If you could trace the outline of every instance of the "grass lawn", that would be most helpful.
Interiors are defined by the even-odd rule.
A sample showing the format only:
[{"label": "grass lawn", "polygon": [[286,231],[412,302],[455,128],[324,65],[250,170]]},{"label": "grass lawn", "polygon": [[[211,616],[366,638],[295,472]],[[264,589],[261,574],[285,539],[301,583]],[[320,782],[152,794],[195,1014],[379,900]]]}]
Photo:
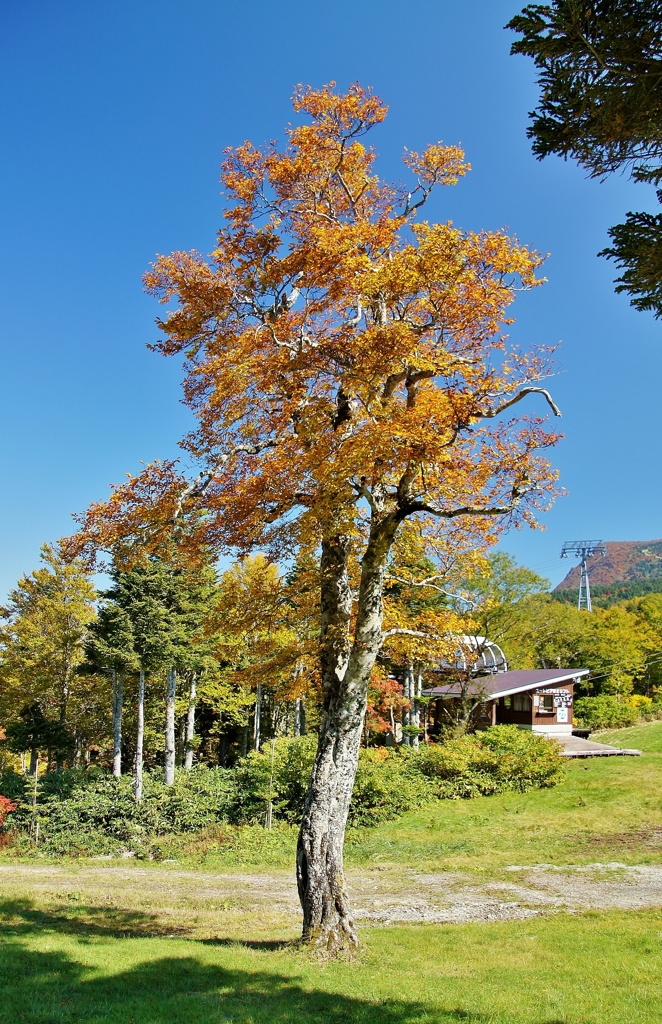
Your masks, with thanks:
[{"label": "grass lawn", "polygon": [[[250,892],[241,900],[215,901],[202,889],[174,897],[175,874],[193,865],[213,882],[214,871],[292,866],[294,831],[281,827],[272,833],[247,830],[232,848],[201,837],[172,843],[174,863],[133,865],[145,871],[143,887],[115,861],[111,872],[100,862],[75,862],[66,870],[91,878],[83,892],[57,891],[57,879],[28,885],[5,856],[0,921],[0,1022],[134,1024],[253,1024],[264,1022],[398,1024],[463,1021],[484,1024],[662,1024],[662,909],[553,914],[519,921],[361,928],[363,947],[354,961],[319,962],[284,939],[294,938],[293,926],[250,908]],[[601,736],[605,741],[646,751],[643,757],[569,762],[566,781],[555,789],[429,804],[377,829],[349,832],[347,863],[397,877],[398,867],[506,877],[507,865],[661,862],[662,855],[662,722]]]},{"label": "grass lawn", "polygon": [[262,1022],[401,1024],[412,1022],[474,1022],[478,1024],[647,1024],[662,1020],[662,911],[554,916],[534,921],[364,930],[364,947],[354,962],[320,963],[293,947],[266,942],[224,943],[161,938],[124,938],[97,925],[87,931],[83,915],[68,929],[38,912],[8,907],[0,949],[0,1019],[3,1023],[60,1024],[82,1021],[107,1024],[256,1024]]},{"label": "grass lawn", "polygon": [[[375,829],[348,835],[348,863],[395,863],[489,872],[513,864],[529,865],[538,863],[579,864],[599,860],[617,860],[629,864],[662,862],[662,722],[633,729],[624,730],[620,746],[656,750],[641,757],[620,757],[570,760],[565,783],[552,788],[459,801],[438,801]],[[601,742],[614,742],[611,737],[600,737]]]},{"label": "grass lawn", "polygon": [[656,721],[639,726],[600,733],[596,738],[600,741],[624,749],[637,749],[650,754],[662,754],[662,722]]}]

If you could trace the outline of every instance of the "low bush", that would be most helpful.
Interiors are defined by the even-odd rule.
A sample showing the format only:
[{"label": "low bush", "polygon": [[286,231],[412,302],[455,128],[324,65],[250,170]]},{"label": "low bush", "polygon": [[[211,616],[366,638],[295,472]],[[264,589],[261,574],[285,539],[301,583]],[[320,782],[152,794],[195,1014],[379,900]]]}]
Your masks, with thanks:
[{"label": "low bush", "polygon": [[[246,756],[234,769],[199,767],[187,772],[177,772],[174,786],[165,787],[160,773],[145,773],[142,803],[135,804],[131,777],[116,779],[99,769],[73,770],[48,774],[39,780],[36,806],[32,807],[32,780],[11,773],[0,779],[0,792],[17,803],[15,811],[8,815],[8,823],[17,833],[17,852],[33,849],[37,821],[39,825],[39,850],[52,855],[107,855],[130,851],[138,856],[163,857],[173,837],[191,835],[182,848],[196,843],[198,835],[216,836],[220,845],[236,844],[236,826],[263,826],[269,800],[274,821],[293,825],[301,816],[316,747],[316,737],[310,736],[292,740],[282,739]],[[556,784],[562,778],[563,764],[556,745],[514,726],[497,726],[484,732],[415,749],[404,747],[361,750],[350,811],[349,826],[372,826],[393,818],[424,801],[439,798],[462,798]]]},{"label": "low bush", "polygon": [[630,727],[638,723],[662,719],[662,694],[657,694],[652,698],[635,693],[623,699],[611,694],[602,694],[594,697],[581,698],[575,701],[574,709],[576,719],[582,726],[594,729],[609,729]]},{"label": "low bush", "polygon": [[478,733],[421,748],[413,757],[416,768],[429,780],[435,796],[439,798],[467,798],[511,790],[522,791],[535,787],[545,787],[557,784],[563,777],[563,764],[557,745],[540,736],[512,725],[499,725]]},{"label": "low bush", "polygon": [[[133,780],[128,775],[118,780],[100,769],[82,770],[75,769],[44,775],[39,781],[36,807],[32,806],[32,779],[23,781],[20,776],[0,778],[0,792],[12,791],[18,807],[7,823],[20,832],[33,834],[38,821],[41,847],[50,853],[76,855],[112,854],[121,850],[149,850],[152,839],[174,833],[196,832],[218,821],[227,820],[235,798],[231,773],[221,768],[200,767],[186,773],[177,773],[174,786],[165,786],[160,773],[144,773],[143,801],[137,805],[133,796]],[[17,783],[23,784],[20,793]]]},{"label": "low bush", "polygon": [[[300,820],[317,744],[316,737],[312,735],[292,740],[282,739],[266,745],[263,751],[250,753],[235,769],[236,803],[229,818],[236,823],[264,821],[267,801],[271,798],[274,817],[292,823]],[[349,825],[374,825],[397,816],[426,796],[424,780],[399,752],[383,747],[361,750],[350,810]]]}]

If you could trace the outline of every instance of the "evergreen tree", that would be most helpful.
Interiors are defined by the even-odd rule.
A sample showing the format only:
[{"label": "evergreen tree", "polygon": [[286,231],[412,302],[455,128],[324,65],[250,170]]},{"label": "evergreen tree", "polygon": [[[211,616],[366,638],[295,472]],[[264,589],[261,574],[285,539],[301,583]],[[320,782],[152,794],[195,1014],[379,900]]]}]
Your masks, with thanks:
[{"label": "evergreen tree", "polygon": [[124,695],[125,673],[135,668],[137,660],[134,649],[134,640],[131,622],[126,610],[111,601],[106,600],[100,609],[97,619],[90,627],[86,649],[88,662],[95,667],[110,672],[112,680],[113,752],[113,775],[119,779],[122,772],[122,716]]},{"label": "evergreen tree", "polygon": [[[555,0],[550,5],[530,4],[506,26],[521,34],[511,51],[533,57],[542,94],[537,108],[532,114],[528,134],[539,159],[553,153],[574,159],[594,177],[601,178],[615,171],[628,170],[635,180],[656,185],[658,202],[662,202],[662,73],[662,2],[658,0]],[[662,316],[662,213],[630,212],[625,222],[609,229],[612,245],[600,253],[614,259],[623,273],[617,280],[617,291],[628,293],[636,309],[653,311],[656,317]]]}]

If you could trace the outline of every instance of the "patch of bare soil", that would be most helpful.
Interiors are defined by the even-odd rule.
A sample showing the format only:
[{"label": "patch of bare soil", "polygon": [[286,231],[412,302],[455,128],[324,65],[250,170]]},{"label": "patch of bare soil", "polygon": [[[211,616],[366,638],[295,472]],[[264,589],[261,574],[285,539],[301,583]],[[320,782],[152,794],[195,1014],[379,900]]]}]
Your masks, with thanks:
[{"label": "patch of bare soil", "polygon": [[662,829],[658,827],[651,827],[615,834],[592,834],[584,837],[578,836],[573,837],[578,844],[588,848],[599,850],[617,849],[634,850],[639,850],[643,847],[652,850],[659,850],[662,846]]},{"label": "patch of bare soil", "polygon": [[[98,933],[237,938],[245,937],[249,921],[252,938],[263,934],[293,936],[301,918],[293,872],[213,874],[164,867],[0,864],[0,910],[9,924],[15,926],[39,919],[43,925]],[[456,872],[422,873],[407,869],[383,868],[352,870],[347,876],[356,919],[375,926],[403,923],[429,923],[514,920],[555,912],[613,908],[632,909],[662,905],[662,865],[628,866],[611,862],[578,867],[558,867],[553,865],[511,866],[512,880],[487,879]]]}]

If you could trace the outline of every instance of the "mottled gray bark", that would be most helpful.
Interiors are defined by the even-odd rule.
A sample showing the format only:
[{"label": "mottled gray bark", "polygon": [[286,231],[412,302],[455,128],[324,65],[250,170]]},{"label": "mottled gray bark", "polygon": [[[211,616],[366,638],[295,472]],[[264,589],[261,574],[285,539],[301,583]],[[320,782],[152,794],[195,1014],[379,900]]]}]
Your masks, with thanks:
[{"label": "mottled gray bark", "polygon": [[175,776],[176,743],[175,724],[175,702],[177,673],[175,667],[170,667],[167,673],[166,706],[165,731],[165,765],[164,780],[166,785],[173,785]]},{"label": "mottled gray bark", "polygon": [[120,779],[122,772],[122,722],[124,687],[124,675],[113,670],[113,776]]},{"label": "mottled gray bark", "polygon": [[195,715],[196,709],[196,688],[197,682],[195,673],[193,673],[191,679],[189,693],[189,702],[186,720],[185,747],[185,754],[184,767],[186,771],[192,768],[194,752]]},{"label": "mottled gray bark", "polygon": [[386,560],[398,525],[397,519],[391,515],[374,524],[363,560],[354,637],[350,636],[353,599],[348,570],[351,542],[350,536],[340,534],[323,541],[321,564],[321,672],[323,691],[323,706],[319,732],[318,747],[304,809],[297,850],[297,878],[299,895],[303,910],[303,941],[331,950],[358,945],[358,939],[344,882],[343,849],[346,825],[357,766],[367,695],[368,681],[382,642],[382,598]]},{"label": "mottled gray bark", "polygon": [[135,799],[138,803],[142,801],[143,779],[143,758],[144,736],[144,709],[145,687],[145,672],[141,666],[139,680],[137,715],[136,751],[135,764]]},{"label": "mottled gray bark", "polygon": [[302,736],[306,734],[306,718],[305,703],[302,698],[297,698],[295,701],[294,712],[294,724],[293,728],[294,736]]}]

